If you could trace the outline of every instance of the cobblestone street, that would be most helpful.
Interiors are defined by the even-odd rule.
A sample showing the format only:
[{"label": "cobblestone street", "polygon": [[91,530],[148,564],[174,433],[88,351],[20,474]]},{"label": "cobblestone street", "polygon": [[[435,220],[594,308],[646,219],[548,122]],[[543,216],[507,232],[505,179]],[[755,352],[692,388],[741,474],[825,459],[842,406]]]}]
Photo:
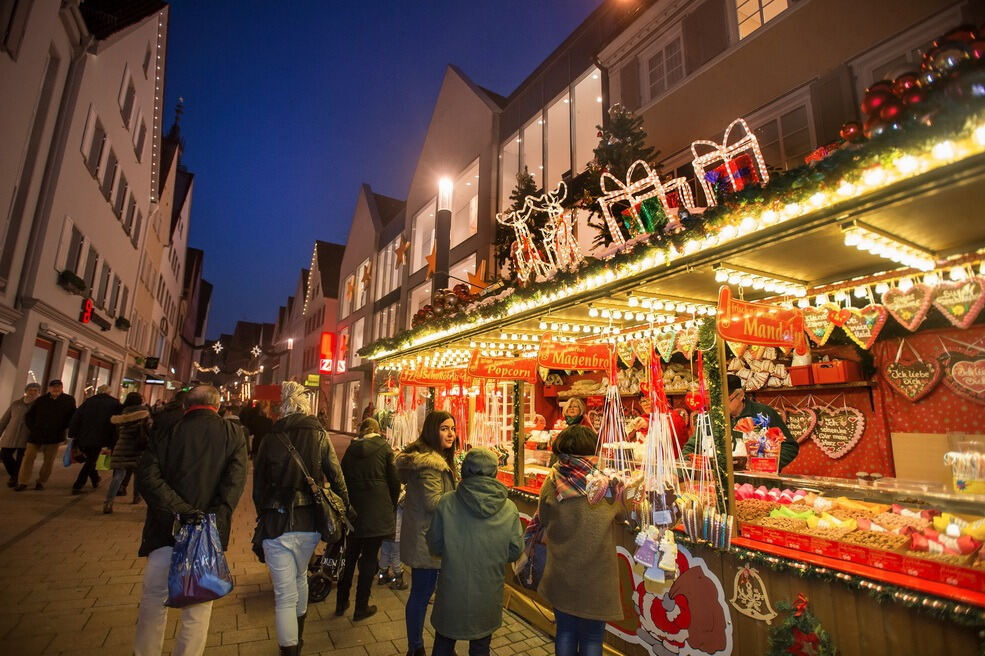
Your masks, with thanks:
[{"label": "cobblestone street", "polygon": [[[59,455],[54,473],[45,490],[16,493],[6,487],[0,493],[0,512],[5,520],[0,525],[0,634],[4,654],[23,656],[45,654],[121,656],[131,654],[145,559],[136,556],[145,508],[121,497],[113,515],[100,514],[107,477],[97,490],[71,497],[69,489],[79,466],[63,469]],[[254,515],[248,487],[235,515],[231,542],[227,555],[236,584],[232,594],[214,603],[206,655],[277,655],[273,613],[273,596],[268,572],[249,550]],[[374,617],[353,624],[350,611],[345,617],[334,617],[334,593],[323,603],[310,605],[303,654],[331,654],[335,656],[384,656],[406,653],[403,604],[407,594],[374,585],[372,602],[381,609]],[[552,652],[550,639],[507,612],[504,624],[493,638],[494,655],[523,654],[542,656]],[[170,653],[179,612],[171,610],[163,653]],[[466,645],[459,645],[458,654],[466,653]],[[424,638],[430,650],[431,635]]]}]

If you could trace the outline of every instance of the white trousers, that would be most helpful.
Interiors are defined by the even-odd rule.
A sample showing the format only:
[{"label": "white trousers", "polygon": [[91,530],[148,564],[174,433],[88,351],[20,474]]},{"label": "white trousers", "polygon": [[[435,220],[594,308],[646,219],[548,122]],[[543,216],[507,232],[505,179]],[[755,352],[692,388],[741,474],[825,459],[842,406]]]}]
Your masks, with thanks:
[{"label": "white trousers", "polygon": [[[168,576],[172,552],[172,547],[161,547],[149,553],[144,573],[134,648],[134,656],[160,656],[162,651],[168,610],[165,604],[168,594]],[[205,650],[213,602],[192,605],[179,610],[181,617],[172,654],[174,656],[201,656]]]},{"label": "white trousers", "polygon": [[265,561],[270,572],[275,598],[275,624],[279,646],[293,646],[299,644],[298,626],[297,619],[306,614],[308,600],[307,567],[313,553],[320,539],[320,534],[312,532],[288,532],[274,539],[266,539],[262,541]]}]

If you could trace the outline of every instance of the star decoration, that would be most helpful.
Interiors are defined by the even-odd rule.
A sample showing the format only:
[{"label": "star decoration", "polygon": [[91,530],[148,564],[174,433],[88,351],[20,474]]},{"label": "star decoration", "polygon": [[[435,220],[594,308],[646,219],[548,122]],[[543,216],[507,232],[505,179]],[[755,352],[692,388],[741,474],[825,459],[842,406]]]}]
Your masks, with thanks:
[{"label": "star decoration", "polygon": [[223,348],[221,342],[216,341],[212,346],[213,351],[216,353],[222,352]]},{"label": "star decoration", "polygon": [[354,279],[350,278],[346,283],[345,296],[347,300],[351,301],[353,297],[354,293]]},{"label": "star decoration", "polygon": [[259,358],[262,353],[262,349],[260,345],[258,344],[251,349],[251,354],[252,354],[254,358]]},{"label": "star decoration", "polygon": [[405,263],[406,257],[406,253],[410,246],[410,242],[402,237],[399,246],[395,249],[396,257],[395,268],[399,269],[399,267]]},{"label": "star decoration", "polygon": [[488,284],[485,280],[487,262],[484,260],[480,262],[475,274],[470,273],[467,275],[470,287],[470,294],[477,294],[486,288]]},{"label": "star decoration", "polygon": [[372,261],[366,263],[361,279],[363,285],[368,287],[371,282],[372,278]]},{"label": "star decoration", "polygon": [[427,262],[427,272],[426,279],[434,275],[436,271],[437,262],[436,241],[432,247],[431,253],[425,258]]}]

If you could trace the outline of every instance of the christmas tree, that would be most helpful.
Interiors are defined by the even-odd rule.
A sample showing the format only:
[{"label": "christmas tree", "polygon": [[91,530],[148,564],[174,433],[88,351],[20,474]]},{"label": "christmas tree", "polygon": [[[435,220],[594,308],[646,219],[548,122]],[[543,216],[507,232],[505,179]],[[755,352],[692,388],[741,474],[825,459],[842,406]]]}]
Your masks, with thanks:
[{"label": "christmas tree", "polygon": [[599,180],[602,173],[607,172],[624,182],[629,168],[636,161],[641,160],[651,165],[659,172],[659,167],[655,166],[654,160],[660,152],[647,144],[647,134],[643,126],[643,119],[618,103],[609,108],[609,120],[607,126],[597,126],[600,141],[594,151],[594,159],[588,163],[586,171],[579,176],[578,185],[572,196],[579,199],[579,205],[592,211],[588,222],[597,232],[594,242],[598,246],[606,246],[613,241],[603,220],[596,201],[602,194]]},{"label": "christmas tree", "polygon": [[[516,183],[510,195],[511,206],[506,210],[510,212],[522,211],[528,196],[541,194],[542,190],[537,185],[535,180],[526,167],[516,175]],[[512,228],[496,223],[495,255],[499,263],[510,262],[510,250],[515,239],[515,234]],[[539,239],[541,235],[540,228],[544,227],[549,217],[546,212],[531,212],[528,219],[528,224],[535,239]]]}]

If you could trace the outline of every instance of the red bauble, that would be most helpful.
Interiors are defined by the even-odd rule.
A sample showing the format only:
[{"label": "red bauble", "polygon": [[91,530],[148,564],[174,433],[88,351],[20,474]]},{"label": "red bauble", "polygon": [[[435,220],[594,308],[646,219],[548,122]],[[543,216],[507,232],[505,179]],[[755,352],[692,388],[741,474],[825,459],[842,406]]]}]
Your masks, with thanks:
[{"label": "red bauble", "polygon": [[857,121],[850,121],[843,124],[840,130],[839,135],[842,139],[848,142],[855,143],[863,138],[862,127]]},{"label": "red bauble", "polygon": [[884,104],[890,99],[894,98],[891,89],[881,86],[876,88],[875,85],[867,90],[861,104],[861,110],[869,118],[876,117]]},{"label": "red bauble", "polygon": [[469,290],[469,285],[462,283],[454,285],[453,290],[455,294],[460,296],[464,294],[468,296]]},{"label": "red bauble", "polygon": [[866,138],[870,139],[882,133],[885,124],[877,115],[866,119],[863,125],[863,132]]},{"label": "red bauble", "polygon": [[907,106],[913,106],[922,103],[926,98],[927,94],[925,90],[918,88],[911,88],[901,95],[902,102]]},{"label": "red bauble", "polygon": [[964,24],[955,28],[949,32],[943,37],[943,41],[959,41],[967,43],[974,41],[978,38],[978,34],[973,25],[968,24]]},{"label": "red bauble", "polygon": [[985,39],[977,39],[968,44],[970,54],[973,59],[978,60],[985,58]]},{"label": "red bauble", "polygon": [[880,119],[885,122],[890,122],[901,119],[904,111],[904,103],[895,97],[887,100],[881,107],[879,113]]},{"label": "red bauble", "polygon": [[866,92],[878,90],[882,89],[887,91],[892,92],[893,88],[893,82],[887,79],[883,79],[875,82],[866,90]]},{"label": "red bauble", "polygon": [[919,75],[915,72],[905,72],[896,77],[893,84],[893,90],[894,94],[900,97],[909,89],[917,87],[919,83]]}]

